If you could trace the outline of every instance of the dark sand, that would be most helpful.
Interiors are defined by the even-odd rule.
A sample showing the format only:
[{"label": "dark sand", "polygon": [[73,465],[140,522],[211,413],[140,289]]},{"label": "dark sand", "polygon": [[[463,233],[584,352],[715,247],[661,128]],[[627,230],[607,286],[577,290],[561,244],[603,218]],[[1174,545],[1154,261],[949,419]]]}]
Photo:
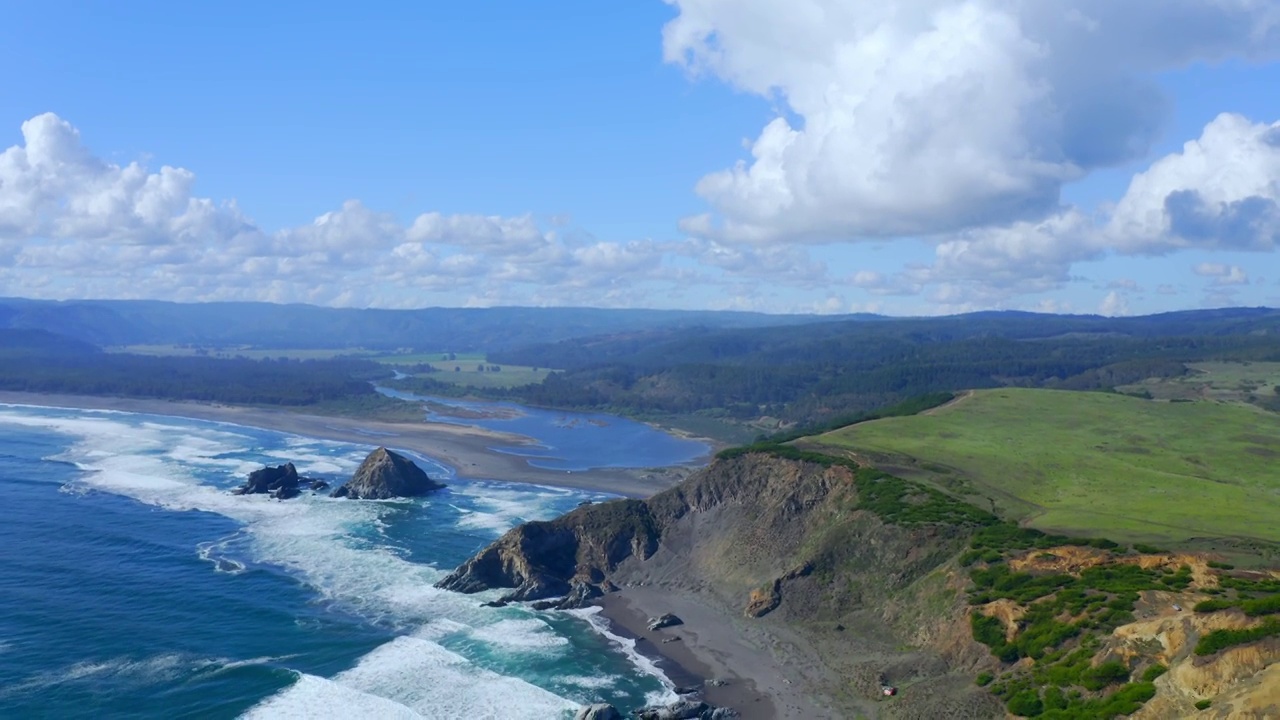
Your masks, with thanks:
[{"label": "dark sand", "polygon": [[531,438],[468,426],[433,422],[389,422],[308,414],[300,411],[165,400],[46,394],[0,391],[0,404],[124,411],[224,422],[311,437],[371,445],[384,445],[425,455],[453,467],[460,478],[489,479],[606,492],[631,497],[646,498],[679,482],[691,468],[634,469],[598,469],[570,472],[538,468],[530,465],[526,458],[493,451],[493,447],[532,444]]},{"label": "dark sand", "polygon": [[[724,686],[705,686],[701,697],[711,704],[737,710],[745,720],[771,720],[775,718],[828,718],[830,714],[814,706],[798,679],[787,673],[758,633],[743,632],[746,619],[712,606],[693,594],[663,587],[631,586],[601,598],[602,614],[619,634],[637,639],[636,650],[654,659],[676,685],[701,685],[707,680],[716,679],[728,681]],[[685,624],[656,631],[647,630],[647,620],[668,612],[676,614]],[[663,643],[668,637],[680,639]]]}]

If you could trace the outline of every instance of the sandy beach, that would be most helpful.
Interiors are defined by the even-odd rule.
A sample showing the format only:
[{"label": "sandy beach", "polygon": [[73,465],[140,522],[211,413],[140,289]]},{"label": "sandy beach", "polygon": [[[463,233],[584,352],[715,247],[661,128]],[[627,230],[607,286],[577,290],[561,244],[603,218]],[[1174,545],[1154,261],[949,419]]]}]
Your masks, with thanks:
[{"label": "sandy beach", "polygon": [[[717,607],[695,594],[660,586],[629,586],[601,598],[602,614],[618,634],[637,639],[636,650],[655,660],[677,686],[703,686],[702,698],[713,705],[731,708],[739,712],[744,720],[771,720],[777,718],[834,718],[829,712],[814,706],[799,677],[792,678],[777,660],[771,646],[776,640],[757,628],[748,628],[746,619]],[[684,621],[681,625],[650,632],[647,627],[647,619],[672,612]],[[706,684],[709,680],[725,681],[722,685]]]},{"label": "sandy beach", "polygon": [[459,478],[488,479],[606,492],[629,497],[646,498],[679,482],[691,468],[603,469],[570,472],[533,467],[525,458],[492,450],[495,446],[516,446],[533,442],[530,438],[462,425],[428,422],[390,422],[308,414],[297,410],[234,406],[185,401],[11,392],[0,392],[0,404],[125,411],[229,423],[318,438],[419,452],[454,468]]}]

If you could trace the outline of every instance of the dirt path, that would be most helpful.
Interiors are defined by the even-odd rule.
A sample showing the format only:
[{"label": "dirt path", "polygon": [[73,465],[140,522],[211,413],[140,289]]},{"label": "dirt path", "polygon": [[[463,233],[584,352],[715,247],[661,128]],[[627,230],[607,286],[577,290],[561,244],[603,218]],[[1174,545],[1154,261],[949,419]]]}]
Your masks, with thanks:
[{"label": "dirt path", "polygon": [[973,397],[975,394],[975,390],[967,390],[946,403],[924,411],[918,414],[928,416],[933,415],[939,411],[945,409],[950,408],[960,403]]}]

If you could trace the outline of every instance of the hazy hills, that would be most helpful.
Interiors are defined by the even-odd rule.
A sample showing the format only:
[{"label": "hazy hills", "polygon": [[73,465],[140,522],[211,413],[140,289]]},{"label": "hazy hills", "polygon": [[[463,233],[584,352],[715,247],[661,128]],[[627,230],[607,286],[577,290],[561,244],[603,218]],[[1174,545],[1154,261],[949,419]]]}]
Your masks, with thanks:
[{"label": "hazy hills", "polygon": [[490,351],[509,347],[611,333],[695,328],[750,327],[816,322],[831,319],[823,316],[704,311],[502,307],[494,308],[431,308],[403,310],[323,308],[311,305],[230,302],[188,304],[154,301],[85,300],[45,301],[9,298],[0,300],[0,328],[41,329],[104,346],[160,344],[189,344],[267,348],[361,348],[377,350],[404,348],[432,351]]}]

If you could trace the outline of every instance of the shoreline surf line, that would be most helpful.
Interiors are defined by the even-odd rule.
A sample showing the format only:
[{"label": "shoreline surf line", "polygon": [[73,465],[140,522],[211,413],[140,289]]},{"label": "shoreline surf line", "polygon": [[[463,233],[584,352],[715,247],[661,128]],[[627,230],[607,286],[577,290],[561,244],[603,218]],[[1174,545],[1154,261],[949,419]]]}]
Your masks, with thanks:
[{"label": "shoreline surf line", "polygon": [[698,466],[690,465],[659,468],[602,468],[568,472],[531,466],[530,458],[493,450],[493,445],[537,445],[533,438],[466,425],[428,422],[395,422],[312,414],[299,411],[170,400],[0,391],[0,404],[74,410],[120,412],[201,420],[369,446],[386,445],[418,453],[450,466],[461,479],[496,480],[614,494],[634,498],[646,498],[673,485]]}]

